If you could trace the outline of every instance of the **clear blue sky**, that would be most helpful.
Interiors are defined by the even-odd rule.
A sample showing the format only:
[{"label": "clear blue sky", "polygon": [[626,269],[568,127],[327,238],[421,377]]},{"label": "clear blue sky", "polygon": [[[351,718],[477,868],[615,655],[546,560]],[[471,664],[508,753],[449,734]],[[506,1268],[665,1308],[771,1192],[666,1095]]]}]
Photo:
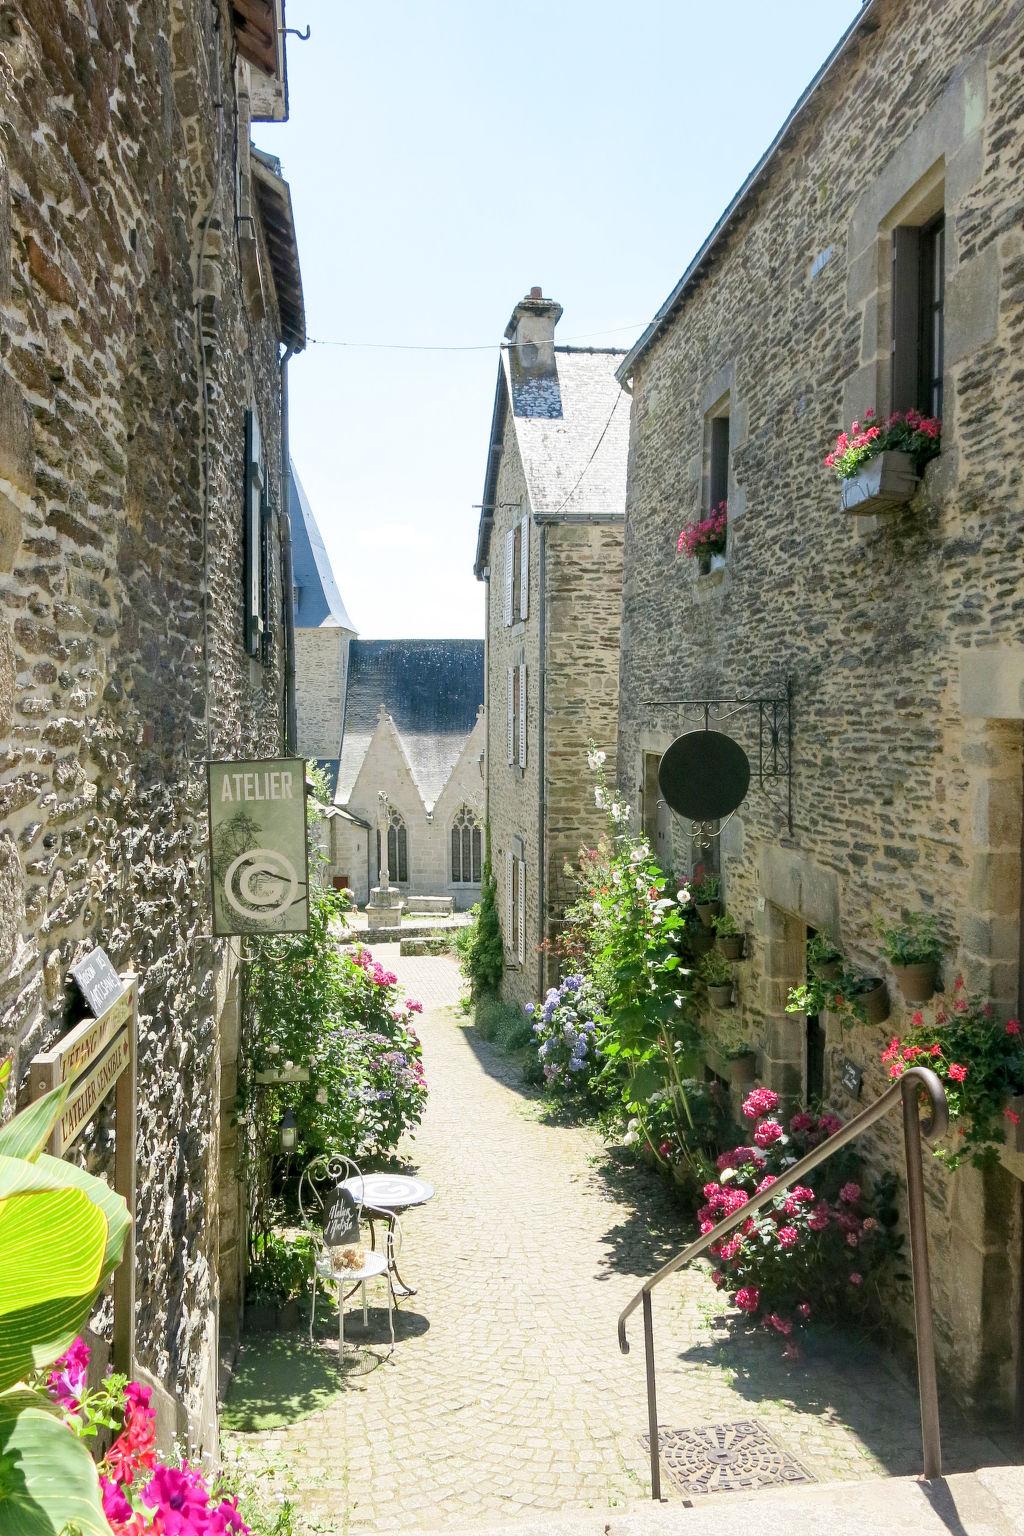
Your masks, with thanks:
[{"label": "clear blue sky", "polygon": [[[258,145],[280,156],[294,196],[309,337],[342,342],[497,345],[514,303],[535,283],[564,306],[558,339],[593,336],[595,344],[629,346],[657,308],[859,6],[858,0],[722,0],[710,5],[672,0],[287,0],[288,25],[313,27],[311,42],[288,39],[291,121],[255,129]],[[354,623],[364,637],[481,635],[484,603],[472,566],[498,352],[415,352],[312,345],[290,367],[292,450]]]}]

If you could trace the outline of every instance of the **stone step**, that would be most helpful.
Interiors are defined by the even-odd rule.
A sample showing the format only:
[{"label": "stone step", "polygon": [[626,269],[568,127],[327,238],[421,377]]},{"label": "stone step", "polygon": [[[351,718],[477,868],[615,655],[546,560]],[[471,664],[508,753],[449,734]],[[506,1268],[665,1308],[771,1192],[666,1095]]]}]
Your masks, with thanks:
[{"label": "stone step", "polygon": [[670,1494],[668,1503],[635,1503],[623,1509],[536,1514],[504,1522],[486,1520],[468,1525],[438,1523],[407,1528],[402,1536],[514,1536],[753,1536],[865,1536],[866,1531],[881,1536],[1024,1536],[1024,1467],[1008,1466],[957,1474],[929,1483],[907,1477],[836,1483],[793,1485],[746,1493],[718,1493],[684,1501],[679,1494]]}]

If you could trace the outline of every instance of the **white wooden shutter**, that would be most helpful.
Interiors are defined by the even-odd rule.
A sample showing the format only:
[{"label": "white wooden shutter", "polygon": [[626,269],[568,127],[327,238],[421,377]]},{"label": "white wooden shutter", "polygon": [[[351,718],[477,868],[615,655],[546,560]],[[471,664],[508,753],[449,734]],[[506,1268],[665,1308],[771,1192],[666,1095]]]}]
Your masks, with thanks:
[{"label": "white wooden shutter", "polygon": [[518,866],[518,913],[517,936],[517,958],[520,964],[525,964],[525,901],[526,865],[524,860],[520,860]]},{"label": "white wooden shutter", "polygon": [[519,733],[518,748],[518,763],[521,768],[525,768],[527,761],[527,667],[525,662],[519,665],[518,729]]},{"label": "white wooden shutter", "polygon": [[506,855],[506,909],[505,948],[515,953],[515,932],[516,916],[514,883],[515,877],[515,859],[512,852],[508,851]]},{"label": "white wooden shutter", "polygon": [[507,669],[507,760],[509,765],[513,765],[515,761],[515,695],[516,668],[510,665]]},{"label": "white wooden shutter", "polygon": [[529,605],[529,536],[530,518],[527,514],[521,519],[520,530],[520,595],[519,618],[525,621],[528,617]]},{"label": "white wooden shutter", "polygon": [[509,529],[505,535],[505,553],[503,577],[504,581],[504,624],[509,627],[514,622],[513,606],[514,569],[515,549],[515,529]]}]

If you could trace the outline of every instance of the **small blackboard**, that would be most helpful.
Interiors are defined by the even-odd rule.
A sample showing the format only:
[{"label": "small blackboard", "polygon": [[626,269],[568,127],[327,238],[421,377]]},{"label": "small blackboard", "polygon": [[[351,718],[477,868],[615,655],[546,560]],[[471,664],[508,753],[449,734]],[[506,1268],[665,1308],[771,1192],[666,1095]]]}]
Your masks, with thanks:
[{"label": "small blackboard", "polygon": [[90,1012],[97,1017],[106,1011],[125,992],[125,985],[106,953],[101,947],[97,947],[70,969],[70,975],[81,993]]},{"label": "small blackboard", "polygon": [[330,1248],[351,1244],[358,1241],[359,1235],[358,1209],[355,1200],[349,1191],[343,1188],[338,1188],[331,1197],[324,1210],[323,1235],[325,1245]]},{"label": "small blackboard", "polygon": [[840,1074],[840,1081],[845,1091],[854,1098],[859,1098],[863,1077],[863,1070],[847,1057],[843,1062]]}]

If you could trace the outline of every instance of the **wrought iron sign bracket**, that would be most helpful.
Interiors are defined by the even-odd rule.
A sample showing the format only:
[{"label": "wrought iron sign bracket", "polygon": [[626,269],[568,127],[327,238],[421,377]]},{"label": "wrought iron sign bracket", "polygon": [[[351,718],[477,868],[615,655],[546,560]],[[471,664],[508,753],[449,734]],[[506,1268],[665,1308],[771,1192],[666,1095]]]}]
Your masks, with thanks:
[{"label": "wrought iron sign bracket", "polygon": [[656,699],[644,701],[648,707],[680,709],[686,718],[709,730],[745,711],[757,711],[758,723],[757,777],[762,793],[786,823],[789,834],[793,836],[792,753],[792,680],[787,678],[782,693],[734,694],[700,698]]}]

